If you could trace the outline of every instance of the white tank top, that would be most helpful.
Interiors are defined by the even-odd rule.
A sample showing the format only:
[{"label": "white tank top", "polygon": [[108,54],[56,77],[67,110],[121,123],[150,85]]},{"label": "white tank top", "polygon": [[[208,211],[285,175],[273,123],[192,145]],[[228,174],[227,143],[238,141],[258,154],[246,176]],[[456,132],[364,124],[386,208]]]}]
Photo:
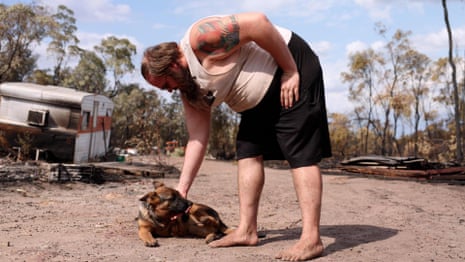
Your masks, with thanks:
[{"label": "white tank top", "polygon": [[[192,27],[190,27],[183,38],[180,44],[187,62],[191,74],[204,92],[211,92],[215,98],[212,106],[217,106],[224,102],[233,110],[237,112],[241,112],[254,107],[259,103],[266,93],[271,83],[278,66],[271,55],[266,51],[261,48],[254,42],[249,42],[240,48],[238,57],[234,64],[227,71],[219,73],[213,73],[209,72],[204,68],[195,55],[190,44],[189,37]],[[292,33],[290,30],[275,26],[283,37],[285,42],[289,43]]]}]

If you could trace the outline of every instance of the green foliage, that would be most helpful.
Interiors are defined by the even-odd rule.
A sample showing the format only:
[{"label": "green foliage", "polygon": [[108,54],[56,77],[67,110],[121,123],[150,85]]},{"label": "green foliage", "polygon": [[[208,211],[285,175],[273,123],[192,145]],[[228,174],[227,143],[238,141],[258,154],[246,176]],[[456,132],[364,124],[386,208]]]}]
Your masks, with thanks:
[{"label": "green foliage", "polygon": [[110,36],[102,40],[100,45],[93,48],[101,55],[108,71],[112,72],[114,80],[113,87],[109,91],[109,96],[112,97],[117,95],[122,85],[121,80],[125,74],[130,73],[134,71],[135,67],[132,62],[132,58],[136,53],[136,46],[127,39],[120,39],[114,36]]},{"label": "green foliage", "polygon": [[52,22],[52,18],[48,14],[43,7],[35,5],[16,4],[11,6],[0,5],[0,82],[13,81],[21,81],[34,69],[37,58],[32,55],[32,45],[39,43],[46,36]]},{"label": "green foliage", "polygon": [[212,113],[211,130],[210,134],[209,147],[209,153],[213,156],[217,158],[224,159],[229,159],[234,156],[235,148],[235,139],[237,134],[238,126],[238,115],[235,113],[225,105],[223,104],[214,109]]},{"label": "green foliage", "polygon": [[63,5],[59,5],[58,8],[57,13],[53,14],[52,17],[54,22],[48,34],[51,40],[48,46],[47,51],[53,55],[56,63],[53,72],[53,85],[62,85],[63,80],[62,71],[65,64],[68,53],[74,55],[79,48],[77,46],[79,40],[75,34],[77,30],[75,23],[74,12]]},{"label": "green foliage", "polygon": [[46,70],[36,69],[31,74],[26,77],[24,81],[43,85],[52,85],[53,83],[53,76],[49,74],[48,73],[49,70]]},{"label": "green foliage", "polygon": [[66,71],[61,73],[63,78],[61,83],[63,86],[75,89],[81,91],[99,94],[105,94],[105,88],[107,83],[106,76],[106,69],[105,65],[101,59],[97,56],[95,52],[91,51],[84,50],[80,50],[79,57],[80,55],[80,59],[77,66],[69,72]]},{"label": "green foliage", "polygon": [[349,119],[346,115],[335,113],[329,114],[329,128],[331,139],[331,145],[333,149],[333,156],[337,159],[343,159],[349,157],[357,151],[357,142],[360,140],[357,140],[355,135],[351,124]]},{"label": "green foliage", "polygon": [[180,145],[186,145],[188,140],[187,128],[185,124],[184,117],[184,113],[182,105],[181,97],[179,92],[173,92],[171,96],[171,101],[163,104],[162,114],[163,116],[161,123],[163,127],[160,131],[160,137],[162,141],[162,146],[164,146],[166,142],[174,140],[178,141]]},{"label": "green foliage", "polygon": [[132,85],[123,87],[124,92],[120,92],[113,100],[115,104],[114,112],[112,117],[113,121],[111,141],[113,146],[124,147],[136,147],[140,153],[150,153],[154,147],[161,148],[164,142],[161,134],[167,119],[163,112],[162,102],[154,90],[147,91],[142,89],[137,85]]}]

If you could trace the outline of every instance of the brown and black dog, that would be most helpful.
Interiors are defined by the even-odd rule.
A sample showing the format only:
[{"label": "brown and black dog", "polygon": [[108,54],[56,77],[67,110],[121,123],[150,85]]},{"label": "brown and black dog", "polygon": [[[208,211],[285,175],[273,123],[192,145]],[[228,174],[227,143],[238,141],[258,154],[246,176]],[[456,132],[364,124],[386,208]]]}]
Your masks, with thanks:
[{"label": "brown and black dog", "polygon": [[187,236],[204,237],[207,244],[214,240],[218,239],[232,231],[223,223],[218,214],[214,209],[208,206],[192,202],[182,197],[178,191],[172,188],[165,186],[162,182],[154,181],[154,191],[148,193],[138,200],[142,201],[139,206],[138,225],[138,234],[140,239],[144,242],[146,246],[153,247],[158,246],[158,243],[154,236],[167,237],[183,237]]}]

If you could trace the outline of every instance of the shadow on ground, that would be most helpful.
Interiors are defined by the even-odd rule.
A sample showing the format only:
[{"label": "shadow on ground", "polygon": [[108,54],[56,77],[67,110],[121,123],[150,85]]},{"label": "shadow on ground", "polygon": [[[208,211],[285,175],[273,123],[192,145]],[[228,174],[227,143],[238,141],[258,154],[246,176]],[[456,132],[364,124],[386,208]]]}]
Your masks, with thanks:
[{"label": "shadow on ground", "polygon": [[[355,247],[359,245],[384,240],[392,237],[397,234],[398,230],[394,229],[367,225],[322,225],[320,229],[322,237],[326,237],[335,239],[335,241],[327,246],[325,246],[325,254],[329,254],[343,250]],[[266,230],[267,237],[260,242],[261,245],[277,241],[296,239],[300,237],[301,228],[299,226],[298,228],[294,228],[274,230]]]}]

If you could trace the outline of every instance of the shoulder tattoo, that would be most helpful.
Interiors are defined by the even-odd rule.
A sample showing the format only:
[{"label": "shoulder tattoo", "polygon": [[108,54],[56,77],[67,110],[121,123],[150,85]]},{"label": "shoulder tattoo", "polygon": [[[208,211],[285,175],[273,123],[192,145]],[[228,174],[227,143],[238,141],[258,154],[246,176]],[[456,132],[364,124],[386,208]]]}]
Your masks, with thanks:
[{"label": "shoulder tattoo", "polygon": [[224,22],[222,19],[218,19],[212,20],[199,24],[198,27],[199,36],[197,40],[198,40],[197,49],[208,54],[224,53],[229,51],[239,44],[239,25],[234,15],[231,15],[228,22]]}]

